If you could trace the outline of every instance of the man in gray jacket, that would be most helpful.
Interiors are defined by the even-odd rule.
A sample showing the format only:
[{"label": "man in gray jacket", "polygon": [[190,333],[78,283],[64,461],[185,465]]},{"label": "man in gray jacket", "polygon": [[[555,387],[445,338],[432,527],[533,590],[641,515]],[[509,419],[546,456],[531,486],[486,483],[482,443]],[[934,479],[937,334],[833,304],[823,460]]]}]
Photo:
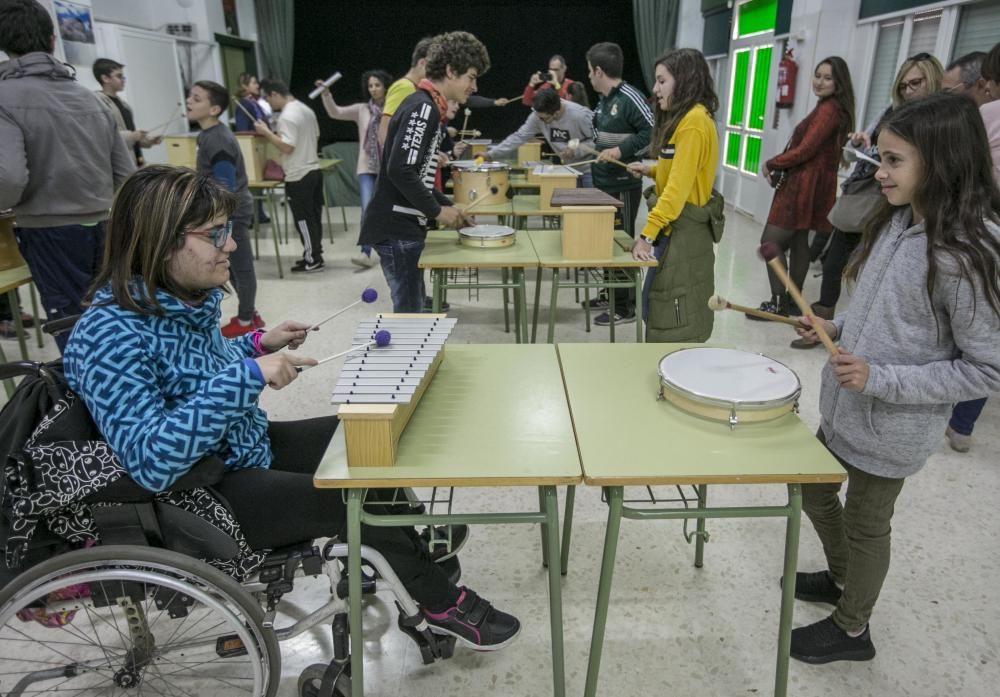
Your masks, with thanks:
[{"label": "man in gray jacket", "polygon": [[[581,146],[594,147],[593,111],[578,104],[560,99],[555,90],[546,89],[536,93],[532,102],[533,110],[521,127],[497,145],[488,150],[487,155],[491,159],[516,151],[517,147],[540,135],[544,137],[553,151],[560,156],[563,164],[571,165],[575,162],[590,159],[590,153],[582,147],[571,149],[567,146],[570,140],[579,140]],[[586,164],[577,168],[581,173],[580,187],[592,187],[590,165]]]},{"label": "man in gray jacket", "polygon": [[19,249],[30,269],[49,320],[82,313],[80,303],[103,258],[104,228],[115,189],[136,167],[112,115],[91,92],[76,82],[73,72],[53,57],[54,29],[50,14],[35,0],[0,0],[0,47],[11,59],[0,64],[0,210],[14,208]]}]

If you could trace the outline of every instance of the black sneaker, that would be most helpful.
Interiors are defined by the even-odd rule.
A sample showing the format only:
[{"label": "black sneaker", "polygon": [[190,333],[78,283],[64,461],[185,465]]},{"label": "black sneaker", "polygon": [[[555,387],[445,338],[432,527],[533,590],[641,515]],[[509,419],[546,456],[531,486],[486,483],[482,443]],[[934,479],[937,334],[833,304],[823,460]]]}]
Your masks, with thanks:
[{"label": "black sneaker", "polygon": [[586,306],[593,310],[606,310],[609,306],[609,301],[607,295],[600,295],[600,296],[593,298],[586,302],[581,302],[581,306]]},{"label": "black sneaker", "polygon": [[[615,312],[614,320],[616,325],[632,323],[636,321],[635,310],[629,310],[626,314],[622,314],[619,312]],[[593,319],[595,325],[602,326],[609,326],[611,322],[610,317],[608,312],[604,312]]]},{"label": "black sneaker", "polygon": [[870,629],[866,626],[862,634],[857,637],[852,637],[834,623],[830,617],[810,625],[794,629],[791,634],[791,645],[790,654],[792,658],[812,664],[823,664],[836,661],[867,661],[874,658],[876,651],[870,637]]},{"label": "black sneaker", "polygon": [[309,273],[321,271],[325,268],[325,263],[321,260],[310,263],[303,261],[295,263],[291,269],[291,273]]},{"label": "black sneaker", "polygon": [[[799,600],[810,602],[826,603],[834,606],[838,604],[842,593],[841,589],[837,586],[832,576],[828,570],[814,572],[797,572],[796,576],[794,597]],[[779,586],[781,586],[783,579],[779,579]]]},{"label": "black sneaker", "polygon": [[[771,313],[786,317],[789,316],[787,305],[772,299],[761,303],[759,307],[760,311]],[[764,318],[745,313],[745,317],[750,320],[759,321],[770,321]]]},{"label": "black sneaker", "polygon": [[[424,312],[433,312],[433,300],[429,297],[425,297],[424,304]],[[446,301],[441,303],[441,312],[447,312],[450,308],[450,303],[446,302]]]},{"label": "black sneaker", "polygon": [[[420,538],[427,547],[429,555],[434,563],[440,563],[453,557],[462,549],[468,540],[469,528],[466,524],[455,524],[457,525],[431,527],[425,528],[420,534]],[[433,531],[433,543],[431,543],[431,535]],[[449,546],[449,527],[451,536]]]},{"label": "black sneaker", "polygon": [[456,605],[441,613],[432,613],[425,610],[424,614],[432,632],[451,635],[477,650],[490,651],[501,649],[513,642],[520,632],[520,623],[515,617],[494,608],[491,603],[481,598],[470,589],[464,587]]}]

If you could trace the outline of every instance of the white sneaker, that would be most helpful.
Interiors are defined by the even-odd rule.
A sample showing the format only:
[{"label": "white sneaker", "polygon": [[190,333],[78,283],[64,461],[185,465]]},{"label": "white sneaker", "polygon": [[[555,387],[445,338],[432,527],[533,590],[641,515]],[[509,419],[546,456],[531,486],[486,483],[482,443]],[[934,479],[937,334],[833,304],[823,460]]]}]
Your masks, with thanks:
[{"label": "white sneaker", "polygon": [[351,258],[352,264],[364,268],[372,268],[380,262],[371,255],[360,254]]},{"label": "white sneaker", "polygon": [[972,436],[958,433],[948,426],[945,434],[951,448],[957,452],[963,453],[970,452],[972,441]]}]

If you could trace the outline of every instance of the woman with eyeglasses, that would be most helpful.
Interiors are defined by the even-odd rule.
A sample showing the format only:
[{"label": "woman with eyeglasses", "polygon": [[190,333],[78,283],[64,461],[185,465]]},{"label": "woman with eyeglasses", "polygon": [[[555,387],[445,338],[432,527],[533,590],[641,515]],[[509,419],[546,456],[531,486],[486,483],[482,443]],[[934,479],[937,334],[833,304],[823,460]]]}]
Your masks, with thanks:
[{"label": "woman with eyeglasses", "polygon": [[[236,197],[211,178],[185,168],[150,165],[126,180],[112,204],[102,268],[89,293],[90,306],[74,327],[65,352],[65,374],[70,387],[83,400],[105,440],[133,480],[151,492],[165,491],[207,455],[223,459],[226,472],[212,488],[228,505],[252,550],[270,549],[346,533],[346,505],[338,491],[313,487],[313,474],[339,423],[336,415],[291,422],[270,422],[258,403],[266,388],[283,389],[298,377],[297,367],[318,365],[316,360],[294,353],[306,340],[311,324],[289,321],[228,340],[219,332],[220,304],[229,272],[229,258],[236,246],[228,221],[237,205]],[[382,552],[435,631],[455,634],[481,651],[502,648],[519,633],[520,623],[468,589],[455,586],[441,564],[434,562],[414,528],[362,526],[362,542]],[[368,500],[394,501],[394,490],[372,490]],[[390,513],[410,511],[408,505],[388,508]]]},{"label": "woman with eyeglasses", "polygon": [[[812,92],[818,99],[816,106],[795,128],[785,150],[763,164],[763,174],[776,189],[760,242],[773,242],[782,249],[781,261],[787,267],[791,280],[801,289],[807,276],[810,260],[809,231],[814,230],[817,235],[828,235],[832,229],[827,217],[836,200],[837,169],[844,164],[840,147],[854,127],[854,92],[847,63],[838,55],[821,60],[815,67],[812,80]],[[760,310],[788,316],[791,302],[784,286],[768,266],[767,271],[772,298],[760,304]],[[747,313],[747,319],[760,319]]]}]

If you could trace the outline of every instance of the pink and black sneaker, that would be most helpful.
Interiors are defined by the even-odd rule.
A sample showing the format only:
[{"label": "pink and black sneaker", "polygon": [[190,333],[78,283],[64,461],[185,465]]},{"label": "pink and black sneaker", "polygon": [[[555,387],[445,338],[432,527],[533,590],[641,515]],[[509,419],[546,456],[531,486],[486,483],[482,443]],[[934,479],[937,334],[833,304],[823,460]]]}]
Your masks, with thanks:
[{"label": "pink and black sneaker", "polygon": [[514,641],[520,632],[520,622],[513,616],[495,609],[491,603],[481,598],[471,589],[463,587],[456,605],[443,612],[435,613],[424,610],[424,614],[432,632],[454,636],[476,650],[491,651],[502,649]]}]

